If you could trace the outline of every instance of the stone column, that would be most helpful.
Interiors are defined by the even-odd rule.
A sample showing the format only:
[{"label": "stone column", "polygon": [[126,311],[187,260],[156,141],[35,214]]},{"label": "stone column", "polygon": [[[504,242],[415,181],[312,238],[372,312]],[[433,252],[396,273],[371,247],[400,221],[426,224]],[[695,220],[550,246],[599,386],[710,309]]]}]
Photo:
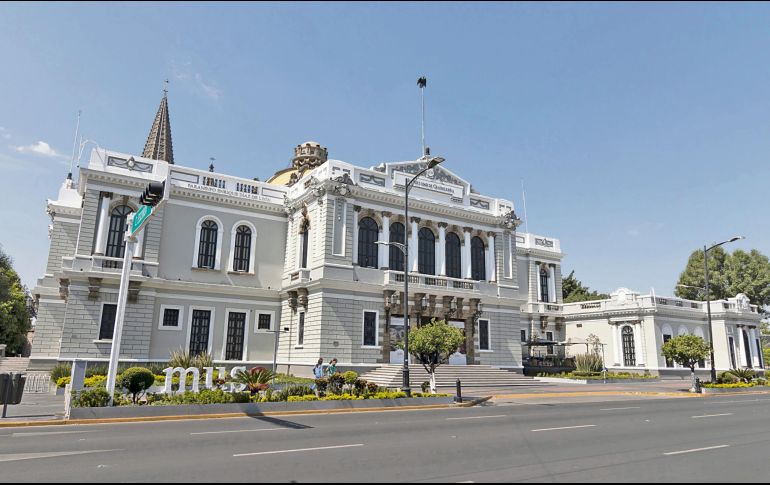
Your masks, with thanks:
[{"label": "stone column", "polygon": [[496,264],[495,241],[495,232],[489,232],[488,235],[487,260],[487,280],[493,282],[497,280],[496,275]]},{"label": "stone column", "polygon": [[550,264],[548,266],[548,303],[556,303],[556,273],[554,265]]},{"label": "stone column", "polygon": [[464,227],[464,245],[462,249],[462,255],[463,259],[462,264],[463,271],[462,272],[462,276],[467,279],[472,279],[471,248],[471,236],[472,228],[468,227]]},{"label": "stone column", "polygon": [[411,237],[409,241],[410,245],[410,259],[409,263],[411,272],[418,272],[418,262],[419,240],[418,238],[420,218],[412,217],[410,223],[411,221]]},{"label": "stone column", "polygon": [[438,276],[446,276],[446,229],[449,224],[442,222],[438,224],[439,230],[439,240],[437,248]]},{"label": "stone column", "polygon": [[538,303],[543,301],[543,297],[541,289],[542,289],[540,282],[540,275],[541,267],[539,262],[535,262],[535,284],[537,292],[537,299]]},{"label": "stone column", "polygon": [[[390,228],[390,217],[393,215],[389,212],[382,212],[382,218],[383,222],[379,240],[383,242],[389,242]],[[378,250],[379,258],[380,262],[379,267],[384,270],[387,270],[389,266],[389,260],[390,246],[382,244]]]},{"label": "stone column", "polygon": [[359,215],[361,207],[356,205],[354,206],[353,227],[353,238],[352,249],[353,253],[352,261],[353,265],[358,265],[359,261],[358,253],[359,251],[358,245],[359,233]]},{"label": "stone column", "polygon": [[739,368],[745,366],[747,361],[746,355],[746,351],[744,343],[744,334],[743,336],[744,329],[743,325],[740,325],[736,328],[738,329],[737,336],[739,352],[738,360],[737,364]]},{"label": "stone column", "polygon": [[634,324],[634,336],[636,359],[636,364],[637,366],[646,364],[646,357],[644,351],[644,342],[642,328],[642,323],[643,322],[639,321]]},{"label": "stone column", "polygon": [[109,207],[111,203],[111,194],[102,192],[101,197],[101,202],[97,224],[96,246],[94,254],[101,255],[105,254],[109,230],[110,218],[110,214]]}]

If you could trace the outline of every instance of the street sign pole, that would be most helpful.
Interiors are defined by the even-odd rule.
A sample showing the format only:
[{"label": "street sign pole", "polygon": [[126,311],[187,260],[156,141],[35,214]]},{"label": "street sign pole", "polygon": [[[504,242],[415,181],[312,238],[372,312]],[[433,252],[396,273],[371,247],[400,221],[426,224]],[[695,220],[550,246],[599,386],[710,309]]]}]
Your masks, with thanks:
[{"label": "street sign pole", "polygon": [[[116,382],[116,378],[119,359],[119,355],[127,298],[128,289],[130,277],[130,273],[136,240],[135,234],[127,231],[125,238],[126,243],[118,297],[118,303],[115,320],[108,373],[106,386],[109,397],[109,405],[112,406]],[[128,228],[132,227],[134,215],[129,213],[128,220]]]}]

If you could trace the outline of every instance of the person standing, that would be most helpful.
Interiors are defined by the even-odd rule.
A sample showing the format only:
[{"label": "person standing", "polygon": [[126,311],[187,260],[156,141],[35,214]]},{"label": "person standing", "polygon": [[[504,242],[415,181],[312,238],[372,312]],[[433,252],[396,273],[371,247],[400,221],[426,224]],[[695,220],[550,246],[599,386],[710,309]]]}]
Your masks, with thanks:
[{"label": "person standing", "polygon": [[[316,365],[313,369],[313,375],[316,380],[320,379],[324,377],[323,358],[319,358],[319,359]],[[320,397],[320,393],[317,385],[314,381],[312,388],[315,392],[317,397]]]},{"label": "person standing", "polygon": [[330,361],[330,365],[327,368],[327,376],[330,377],[337,373],[337,366],[338,360],[335,358]]}]

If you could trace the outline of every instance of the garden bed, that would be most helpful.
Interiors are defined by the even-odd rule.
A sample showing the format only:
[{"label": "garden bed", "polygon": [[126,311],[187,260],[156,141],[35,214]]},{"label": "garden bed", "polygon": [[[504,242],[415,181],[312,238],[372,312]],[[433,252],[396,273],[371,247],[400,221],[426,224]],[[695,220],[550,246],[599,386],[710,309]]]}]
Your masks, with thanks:
[{"label": "garden bed", "polygon": [[434,397],[352,400],[318,401],[212,404],[148,406],[126,406],[93,408],[89,407],[75,408],[71,409],[70,419],[105,419],[147,417],[164,417],[231,414],[235,415],[258,416],[270,413],[312,411],[327,411],[382,408],[396,408],[410,406],[434,406],[439,405],[448,406],[454,402],[454,397],[450,396]]}]

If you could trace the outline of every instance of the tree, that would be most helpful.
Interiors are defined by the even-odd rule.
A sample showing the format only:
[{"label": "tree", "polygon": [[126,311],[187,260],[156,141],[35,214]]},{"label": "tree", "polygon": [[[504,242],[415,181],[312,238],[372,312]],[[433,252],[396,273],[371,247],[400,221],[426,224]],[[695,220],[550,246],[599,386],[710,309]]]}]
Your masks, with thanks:
[{"label": "tree", "polygon": [[416,356],[430,376],[430,387],[432,393],[436,394],[436,386],[435,371],[439,366],[448,361],[449,356],[454,353],[465,341],[464,335],[460,329],[448,325],[445,321],[434,319],[429,323],[410,331],[409,353]]},{"label": "tree", "polygon": [[0,344],[6,344],[8,354],[20,353],[23,349],[27,342],[27,335],[31,328],[29,312],[27,306],[27,290],[21,283],[19,276],[12,267],[12,259],[0,248]]},{"label": "tree", "polygon": [[573,270],[562,282],[563,297],[565,303],[570,303],[595,300],[608,299],[610,295],[601,294],[596,291],[590,291],[589,287],[583,286],[582,282],[575,278]]},{"label": "tree", "polygon": [[[752,303],[758,305],[761,311],[768,317],[770,301],[770,259],[755,249],[748,252],[737,250],[730,254],[724,251],[721,246],[709,251],[709,295],[711,300],[724,299],[734,297],[740,293],[746,294]],[[691,286],[687,287],[678,286],[675,291],[676,296],[692,300],[705,301],[705,293],[702,289],[705,285],[703,250],[699,249],[691,253],[684,271],[680,275],[678,284]]]},{"label": "tree", "polygon": [[672,360],[691,369],[692,391],[695,389],[695,367],[700,361],[710,357],[710,346],[703,338],[693,335],[682,335],[673,338],[664,344],[661,351],[663,356],[668,360]]}]

